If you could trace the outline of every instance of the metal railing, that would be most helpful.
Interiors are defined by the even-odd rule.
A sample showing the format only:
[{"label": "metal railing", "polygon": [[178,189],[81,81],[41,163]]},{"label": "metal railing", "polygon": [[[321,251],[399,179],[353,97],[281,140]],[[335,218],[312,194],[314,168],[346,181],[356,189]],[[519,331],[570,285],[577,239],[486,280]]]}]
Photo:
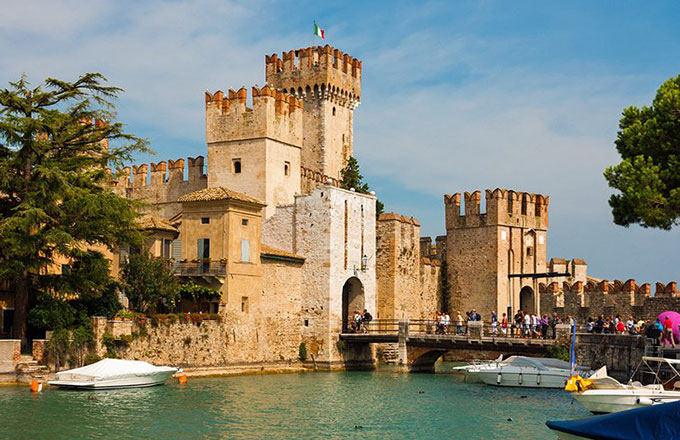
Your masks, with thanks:
[{"label": "metal railing", "polygon": [[176,275],[181,276],[226,276],[227,270],[227,263],[216,261],[214,262],[176,262],[171,265],[172,269]]}]

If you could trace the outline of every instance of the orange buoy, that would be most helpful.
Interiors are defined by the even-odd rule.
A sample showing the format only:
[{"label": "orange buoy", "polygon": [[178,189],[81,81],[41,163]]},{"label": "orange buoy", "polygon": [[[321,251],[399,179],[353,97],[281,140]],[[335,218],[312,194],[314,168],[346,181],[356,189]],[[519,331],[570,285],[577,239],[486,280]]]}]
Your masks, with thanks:
[{"label": "orange buoy", "polygon": [[30,386],[30,390],[34,393],[38,393],[42,391],[42,384],[37,381],[34,379],[32,379]]},{"label": "orange buoy", "polygon": [[187,378],[186,374],[185,374],[178,376],[178,383],[181,384],[186,384],[187,382]]}]

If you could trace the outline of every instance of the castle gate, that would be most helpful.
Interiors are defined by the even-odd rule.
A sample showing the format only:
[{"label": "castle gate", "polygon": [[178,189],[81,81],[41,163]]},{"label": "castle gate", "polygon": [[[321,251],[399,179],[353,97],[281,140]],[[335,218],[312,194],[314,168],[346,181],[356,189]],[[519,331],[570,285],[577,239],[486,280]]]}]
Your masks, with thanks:
[{"label": "castle gate", "polygon": [[523,312],[532,314],[536,313],[535,306],[535,297],[534,290],[528,286],[524,286],[520,292],[520,308]]},{"label": "castle gate", "polygon": [[364,288],[360,280],[356,277],[350,277],[345,283],[343,287],[342,302],[342,310],[343,332],[347,332],[350,326],[349,324],[353,319],[355,310],[361,312],[362,314],[365,307]]}]

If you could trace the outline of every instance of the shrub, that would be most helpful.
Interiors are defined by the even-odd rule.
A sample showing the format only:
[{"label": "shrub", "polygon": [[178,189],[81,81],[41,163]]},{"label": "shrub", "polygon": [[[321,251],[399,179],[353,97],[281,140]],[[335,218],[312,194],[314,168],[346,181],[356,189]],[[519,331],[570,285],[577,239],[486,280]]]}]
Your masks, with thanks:
[{"label": "shrub", "polygon": [[546,351],[547,357],[554,358],[569,362],[570,360],[570,344],[557,342],[547,347]]},{"label": "shrub", "polygon": [[307,359],[307,351],[306,346],[304,342],[301,342],[299,346],[299,359],[303,360],[303,361]]},{"label": "shrub", "polygon": [[83,360],[84,365],[89,365],[99,361],[101,358],[95,353],[89,353],[85,356],[84,361]]}]

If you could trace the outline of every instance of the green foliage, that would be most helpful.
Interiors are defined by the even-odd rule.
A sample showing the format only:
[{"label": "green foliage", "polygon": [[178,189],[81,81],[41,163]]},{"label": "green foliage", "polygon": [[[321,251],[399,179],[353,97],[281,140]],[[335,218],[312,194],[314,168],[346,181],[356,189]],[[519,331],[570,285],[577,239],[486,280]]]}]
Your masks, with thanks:
[{"label": "green foliage", "polygon": [[83,365],[89,365],[99,361],[101,358],[95,353],[88,353],[85,357],[83,361]]},{"label": "green foliage", "polygon": [[29,311],[28,318],[29,323],[34,327],[41,330],[56,330],[69,329],[77,325],[79,314],[78,310],[66,301],[47,294],[44,294],[39,297],[35,306]]},{"label": "green foliage", "polygon": [[625,109],[619,124],[616,146],[622,160],[620,164],[607,168],[604,174],[610,186],[620,191],[620,194],[612,195],[609,200],[615,223],[624,226],[639,224],[644,227],[653,227],[668,230],[680,222],[680,151],[680,74],[662,84],[658,90],[652,106],[639,108],[632,106]]},{"label": "green foliage", "polygon": [[[134,153],[147,150],[147,142],[124,132],[122,124],[115,121],[113,100],[122,90],[118,88],[105,86],[105,78],[99,74],[88,73],[71,82],[49,78],[40,86],[32,88],[24,77],[0,91],[0,212],[0,277],[16,286],[15,309],[15,332],[24,342],[29,293],[32,289],[44,292],[88,294],[94,295],[111,281],[106,260],[100,251],[83,250],[83,244],[112,249],[124,243],[141,243],[142,236],[135,222],[139,203],[112,192],[107,166],[117,166],[132,159]],[[57,256],[65,258],[73,269],[61,275],[46,275],[45,269]]]},{"label": "green foliage", "polygon": [[54,362],[57,368],[61,367],[67,359],[74,366],[78,367],[83,365],[87,354],[94,341],[94,337],[91,326],[86,323],[71,330],[63,328],[54,331],[46,346],[46,354],[48,359]]},{"label": "green foliage", "polygon": [[299,359],[304,360],[308,359],[307,358],[307,350],[306,346],[304,342],[301,342],[299,346]]},{"label": "green foliage", "polygon": [[132,254],[122,266],[122,288],[130,302],[130,308],[135,311],[145,313],[160,311],[171,311],[176,308],[179,298],[179,285],[175,276],[163,259],[153,257],[147,253]]},{"label": "green foliage", "polygon": [[346,347],[345,342],[340,339],[339,338],[336,342],[336,347],[339,353],[343,353]]},{"label": "green foliage", "polygon": [[109,333],[104,333],[102,336],[102,344],[106,349],[106,353],[105,357],[108,358],[114,358],[114,359],[118,357],[116,349],[116,341],[113,336]]},{"label": "green foliage", "polygon": [[201,299],[216,299],[221,298],[221,292],[209,287],[196,284],[192,282],[188,282],[179,286],[179,296],[183,299],[191,300],[192,301],[197,302]]},{"label": "green foliage", "polygon": [[[363,181],[363,177],[361,173],[359,164],[356,158],[350,157],[345,167],[341,172],[341,177],[340,184],[341,188],[349,190],[349,189],[354,188],[356,192],[367,194],[370,192],[370,188],[368,184]],[[376,217],[384,212],[384,204],[380,201],[376,199]]]},{"label": "green foliage", "polygon": [[123,308],[118,298],[118,283],[112,282],[107,285],[101,294],[97,296],[93,295],[82,296],[72,302],[75,308],[85,310],[88,316],[101,316],[111,319]]},{"label": "green foliage", "polygon": [[570,345],[566,343],[556,342],[546,348],[546,355],[550,358],[554,358],[569,362],[570,360]]}]

